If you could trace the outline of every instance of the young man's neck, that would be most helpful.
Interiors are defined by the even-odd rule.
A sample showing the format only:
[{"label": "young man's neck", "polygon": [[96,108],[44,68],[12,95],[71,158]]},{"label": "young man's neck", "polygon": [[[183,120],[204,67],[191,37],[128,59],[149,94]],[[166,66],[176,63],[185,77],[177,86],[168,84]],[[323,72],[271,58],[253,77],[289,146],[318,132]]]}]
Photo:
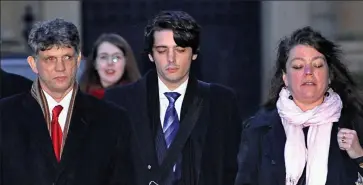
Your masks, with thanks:
[{"label": "young man's neck", "polygon": [[177,82],[171,82],[167,81],[160,77],[159,77],[160,79],[170,91],[172,91],[176,89],[180,86],[187,80],[188,80],[189,76],[188,75],[186,76],[181,80]]}]

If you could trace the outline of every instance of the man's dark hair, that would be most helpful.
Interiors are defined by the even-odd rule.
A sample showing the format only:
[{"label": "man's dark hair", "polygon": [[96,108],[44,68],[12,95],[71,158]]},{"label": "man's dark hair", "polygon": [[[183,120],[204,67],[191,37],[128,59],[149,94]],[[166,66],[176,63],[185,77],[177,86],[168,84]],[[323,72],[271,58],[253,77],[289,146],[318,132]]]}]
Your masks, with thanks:
[{"label": "man's dark hair", "polygon": [[70,47],[75,49],[77,55],[80,51],[80,38],[79,33],[77,27],[73,23],[65,21],[65,20],[56,18],[58,19],[39,22],[33,25],[28,38],[28,43],[34,54],[34,55],[38,55],[39,51],[44,51],[50,49],[55,46],[58,47]]},{"label": "man's dark hair", "polygon": [[191,47],[193,54],[198,54],[199,50],[200,36],[200,30],[201,28],[192,16],[191,16],[185,12],[181,11],[162,11],[157,14],[154,18],[150,20],[145,28],[144,32],[145,44],[145,53],[152,53],[152,49],[154,42],[154,35],[155,31],[168,30],[173,31],[174,35],[174,40],[177,45],[181,47]]}]

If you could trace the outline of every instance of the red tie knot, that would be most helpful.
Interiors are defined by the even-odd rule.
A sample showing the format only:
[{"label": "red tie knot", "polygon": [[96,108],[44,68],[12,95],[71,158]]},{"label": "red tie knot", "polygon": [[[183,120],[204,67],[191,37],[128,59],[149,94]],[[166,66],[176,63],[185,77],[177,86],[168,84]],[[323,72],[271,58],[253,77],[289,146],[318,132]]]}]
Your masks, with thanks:
[{"label": "red tie knot", "polygon": [[56,119],[60,116],[59,115],[61,112],[63,108],[61,105],[58,105],[54,107],[52,111],[53,117],[53,119],[57,118]]}]

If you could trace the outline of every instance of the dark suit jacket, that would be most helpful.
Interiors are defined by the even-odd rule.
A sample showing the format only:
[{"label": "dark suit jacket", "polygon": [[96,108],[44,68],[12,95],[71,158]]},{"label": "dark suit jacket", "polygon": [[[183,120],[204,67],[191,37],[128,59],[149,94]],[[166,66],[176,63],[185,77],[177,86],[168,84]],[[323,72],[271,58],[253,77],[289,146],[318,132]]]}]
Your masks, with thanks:
[{"label": "dark suit jacket", "polygon": [[25,92],[30,92],[31,86],[32,86],[32,82],[31,80],[19,75],[6,72],[1,69],[0,70],[0,99],[3,98],[13,95]]},{"label": "dark suit jacket", "polygon": [[[182,151],[182,175],[180,184],[193,185],[228,185],[233,184],[237,169],[237,155],[239,142],[239,138],[241,133],[241,122],[237,108],[235,95],[231,90],[219,85],[211,84],[209,93],[206,97],[204,106],[201,111],[199,118],[190,135]],[[157,76],[155,71],[150,71],[144,78],[133,84],[114,88],[107,91],[104,98],[126,108],[130,114],[135,135],[133,138],[133,152],[136,174],[139,185],[147,185],[154,177],[151,176],[152,171],[158,170],[159,166],[156,154],[154,138],[156,133],[156,127],[160,125],[159,100]],[[182,123],[189,106],[192,104],[193,97],[202,92],[201,88],[207,88],[201,85],[197,79],[190,76],[182,106],[180,123]]]},{"label": "dark suit jacket", "polygon": [[38,102],[34,99],[30,93],[26,93],[2,99],[0,102],[1,149],[0,184],[5,185],[116,185],[134,185],[133,181],[132,166],[130,158],[129,145],[130,130],[129,121],[127,115],[123,109],[107,103],[85,94],[79,92],[76,96],[75,103],[67,137],[60,163],[56,161],[51,140],[43,113]]},{"label": "dark suit jacket", "polygon": [[[286,139],[286,135],[276,108],[273,110],[267,110],[263,109],[254,117],[248,121],[242,135],[242,139],[240,149],[238,156],[239,170],[237,176],[235,185],[281,185],[285,184],[285,174],[286,176],[284,157],[284,150]],[[335,123],[332,130],[328,164],[328,172],[326,185],[355,185],[355,182],[358,178],[359,166],[351,159],[349,157],[346,152],[339,149],[337,139],[338,125],[343,125],[340,123]],[[343,114],[339,122],[346,120]]]}]

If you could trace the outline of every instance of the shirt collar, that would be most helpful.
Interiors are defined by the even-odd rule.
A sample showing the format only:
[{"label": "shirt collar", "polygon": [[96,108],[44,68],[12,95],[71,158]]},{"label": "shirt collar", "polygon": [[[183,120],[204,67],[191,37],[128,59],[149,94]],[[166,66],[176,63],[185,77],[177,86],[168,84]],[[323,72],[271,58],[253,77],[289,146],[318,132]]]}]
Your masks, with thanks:
[{"label": "shirt collar", "polygon": [[174,90],[173,91],[169,90],[167,86],[163,83],[161,79],[158,76],[158,80],[159,94],[160,98],[166,98],[164,94],[166,92],[178,92],[182,97],[185,94],[189,78],[186,80],[178,87]]},{"label": "shirt collar", "polygon": [[59,102],[59,103],[54,100],[48,93],[43,90],[44,93],[48,104],[49,109],[52,110],[56,105],[60,105],[65,109],[66,107],[67,109],[69,105],[71,100],[73,89]]}]

